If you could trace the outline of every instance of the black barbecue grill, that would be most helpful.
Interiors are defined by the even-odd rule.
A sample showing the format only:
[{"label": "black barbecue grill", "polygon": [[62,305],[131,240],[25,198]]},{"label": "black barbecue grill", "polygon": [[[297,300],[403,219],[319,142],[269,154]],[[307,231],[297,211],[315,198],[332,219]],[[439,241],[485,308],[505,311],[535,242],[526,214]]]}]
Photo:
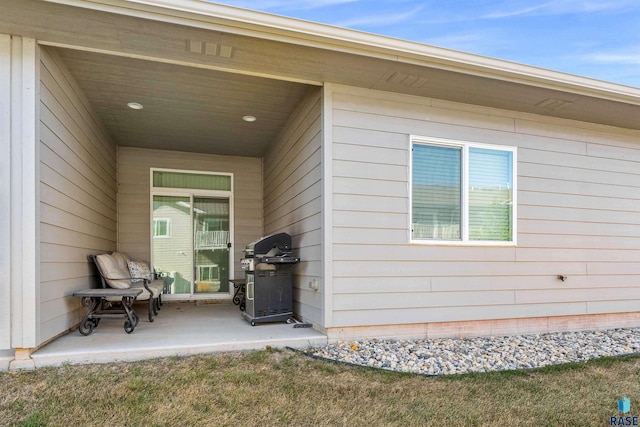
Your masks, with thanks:
[{"label": "black barbecue grill", "polygon": [[291,249],[291,236],[285,233],[279,233],[256,240],[247,245],[244,251],[245,256],[241,261],[242,268],[245,272],[246,288],[246,304],[242,316],[254,327],[256,323],[265,322],[287,321],[292,318],[292,266],[301,260],[293,255]]}]

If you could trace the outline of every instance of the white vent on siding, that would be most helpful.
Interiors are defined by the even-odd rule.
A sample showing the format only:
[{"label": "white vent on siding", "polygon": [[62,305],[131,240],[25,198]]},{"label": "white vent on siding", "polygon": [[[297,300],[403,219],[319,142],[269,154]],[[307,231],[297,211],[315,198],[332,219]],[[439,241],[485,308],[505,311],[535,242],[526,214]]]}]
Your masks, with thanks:
[{"label": "white vent on siding", "polygon": [[225,45],[214,43],[204,42],[196,40],[187,40],[187,51],[193,53],[197,54],[201,54],[211,56],[218,56],[224,58],[231,58],[233,53],[233,47]]},{"label": "white vent on siding", "polygon": [[387,82],[395,84],[417,88],[423,87],[429,80],[428,78],[420,76],[407,74],[398,72],[394,72],[388,79],[387,77]]}]

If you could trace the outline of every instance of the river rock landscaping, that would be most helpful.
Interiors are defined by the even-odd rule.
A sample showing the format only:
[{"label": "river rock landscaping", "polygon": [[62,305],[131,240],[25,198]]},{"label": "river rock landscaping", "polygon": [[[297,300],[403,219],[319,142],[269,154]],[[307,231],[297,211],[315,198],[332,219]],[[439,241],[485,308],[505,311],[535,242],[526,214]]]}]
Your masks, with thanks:
[{"label": "river rock landscaping", "polygon": [[510,336],[405,340],[373,339],[337,343],[309,350],[308,354],[314,357],[351,364],[424,375],[439,375],[538,368],[548,365],[584,361],[605,356],[618,356],[638,353],[640,349],[640,328],[594,331],[567,332]]}]

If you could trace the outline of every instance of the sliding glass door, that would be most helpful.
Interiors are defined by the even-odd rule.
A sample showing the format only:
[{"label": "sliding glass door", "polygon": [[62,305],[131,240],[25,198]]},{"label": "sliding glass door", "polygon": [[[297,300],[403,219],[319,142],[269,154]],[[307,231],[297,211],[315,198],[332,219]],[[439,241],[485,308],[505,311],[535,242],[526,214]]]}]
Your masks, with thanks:
[{"label": "sliding glass door", "polygon": [[150,180],[152,203],[152,230],[151,257],[155,271],[164,282],[164,294],[178,298],[210,298],[230,296],[229,279],[232,275],[233,256],[230,250],[233,212],[233,175],[228,173],[201,172],[153,168],[150,172]]},{"label": "sliding glass door", "polygon": [[229,205],[229,199],[202,197],[194,197],[193,201],[194,247],[194,256],[195,294],[219,292],[227,293],[229,289],[229,246],[230,242]]},{"label": "sliding glass door", "polygon": [[229,294],[230,261],[230,199],[226,197],[206,197],[190,194],[177,196],[171,195],[153,195],[153,222],[152,255],[154,269],[165,284],[164,294],[187,296],[209,294]]},{"label": "sliding glass door", "polygon": [[156,272],[165,283],[164,294],[192,294],[191,290],[193,278],[193,255],[191,233],[192,204],[190,196],[174,196],[154,195],[153,200],[153,227],[152,248],[153,266]]}]

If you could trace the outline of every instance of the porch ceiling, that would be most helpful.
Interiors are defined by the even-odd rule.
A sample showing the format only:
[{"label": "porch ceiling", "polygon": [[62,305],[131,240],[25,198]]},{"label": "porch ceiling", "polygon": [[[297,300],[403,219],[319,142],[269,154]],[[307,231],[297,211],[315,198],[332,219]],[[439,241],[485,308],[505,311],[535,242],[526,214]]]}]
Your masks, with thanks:
[{"label": "porch ceiling", "polygon": [[[271,143],[303,96],[309,89],[308,85],[231,73],[67,49],[56,49],[117,145],[123,146],[240,156],[261,157],[267,146]],[[130,101],[143,104],[143,110],[135,110],[126,106]],[[247,122],[242,119],[247,115],[256,116],[256,122]]]}]

